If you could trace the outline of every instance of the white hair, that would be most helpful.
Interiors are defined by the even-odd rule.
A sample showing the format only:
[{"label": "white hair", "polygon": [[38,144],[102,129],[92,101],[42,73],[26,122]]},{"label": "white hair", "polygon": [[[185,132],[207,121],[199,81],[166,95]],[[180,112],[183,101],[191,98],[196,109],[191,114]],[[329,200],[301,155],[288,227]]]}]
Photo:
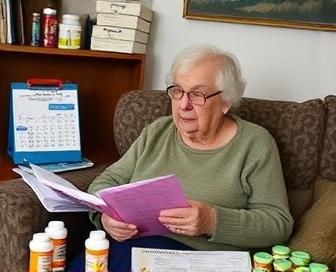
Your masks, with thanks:
[{"label": "white hair", "polygon": [[176,56],[170,70],[168,77],[168,83],[172,85],[178,73],[183,73],[189,71],[197,65],[201,61],[209,59],[213,59],[217,64],[218,68],[218,72],[216,76],[216,81],[215,83],[218,90],[222,91],[222,97],[232,108],[236,108],[238,106],[245,89],[246,83],[242,77],[239,62],[235,56],[231,53],[222,51],[215,46],[202,44],[195,44],[193,46],[180,50]]}]

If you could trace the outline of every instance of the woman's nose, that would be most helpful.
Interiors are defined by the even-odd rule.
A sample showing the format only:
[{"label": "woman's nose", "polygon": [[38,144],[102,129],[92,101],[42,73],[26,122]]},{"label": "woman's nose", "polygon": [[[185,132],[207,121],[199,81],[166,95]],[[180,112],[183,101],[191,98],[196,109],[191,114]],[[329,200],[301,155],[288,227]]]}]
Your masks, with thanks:
[{"label": "woman's nose", "polygon": [[180,101],[180,108],[185,110],[189,110],[193,108],[193,106],[191,100],[190,101],[189,97],[187,93],[184,93],[184,94]]}]

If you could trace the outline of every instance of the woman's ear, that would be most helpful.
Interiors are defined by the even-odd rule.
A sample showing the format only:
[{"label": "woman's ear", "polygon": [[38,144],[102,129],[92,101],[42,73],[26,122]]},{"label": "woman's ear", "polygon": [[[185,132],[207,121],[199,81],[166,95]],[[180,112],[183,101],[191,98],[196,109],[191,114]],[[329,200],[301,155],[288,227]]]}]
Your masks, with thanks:
[{"label": "woman's ear", "polygon": [[231,107],[231,106],[228,102],[224,101],[223,103],[222,110],[225,116],[227,113],[228,113]]}]

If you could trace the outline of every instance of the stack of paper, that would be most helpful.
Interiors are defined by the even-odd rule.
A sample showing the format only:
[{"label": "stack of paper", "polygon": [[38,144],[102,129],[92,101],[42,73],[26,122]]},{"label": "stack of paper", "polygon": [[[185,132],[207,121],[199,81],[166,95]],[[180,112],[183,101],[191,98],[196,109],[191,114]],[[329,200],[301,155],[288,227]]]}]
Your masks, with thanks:
[{"label": "stack of paper", "polygon": [[81,191],[68,181],[57,175],[43,168],[30,163],[31,170],[27,172],[23,169],[13,168],[15,172],[22,176],[23,179],[34,191],[44,207],[49,211],[54,212],[70,212],[85,211],[88,207],[104,213],[115,219],[136,225],[138,232],[137,237],[152,235],[160,235],[171,232],[158,219],[160,211],[166,209],[188,207],[188,203],[183,193],[182,188],[175,175],[168,175],[140,181],[119,186],[106,188],[101,190],[94,195]]},{"label": "stack of paper", "polygon": [[142,54],[146,53],[146,47],[150,30],[150,23],[152,19],[152,11],[140,3],[140,1],[124,1],[96,0],[97,21],[97,25],[93,26],[91,41],[91,49],[94,50],[110,51],[128,53],[138,53]]}]

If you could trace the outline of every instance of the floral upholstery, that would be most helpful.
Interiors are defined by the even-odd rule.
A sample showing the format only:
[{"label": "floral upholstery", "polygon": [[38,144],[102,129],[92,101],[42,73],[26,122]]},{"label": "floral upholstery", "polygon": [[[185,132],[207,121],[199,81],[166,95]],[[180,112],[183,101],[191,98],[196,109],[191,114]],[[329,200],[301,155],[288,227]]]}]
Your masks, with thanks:
[{"label": "floral upholstery", "polygon": [[336,96],[327,96],[325,99],[326,114],[325,131],[324,139],[323,144],[321,155],[320,171],[320,175],[325,178],[336,181]]}]

